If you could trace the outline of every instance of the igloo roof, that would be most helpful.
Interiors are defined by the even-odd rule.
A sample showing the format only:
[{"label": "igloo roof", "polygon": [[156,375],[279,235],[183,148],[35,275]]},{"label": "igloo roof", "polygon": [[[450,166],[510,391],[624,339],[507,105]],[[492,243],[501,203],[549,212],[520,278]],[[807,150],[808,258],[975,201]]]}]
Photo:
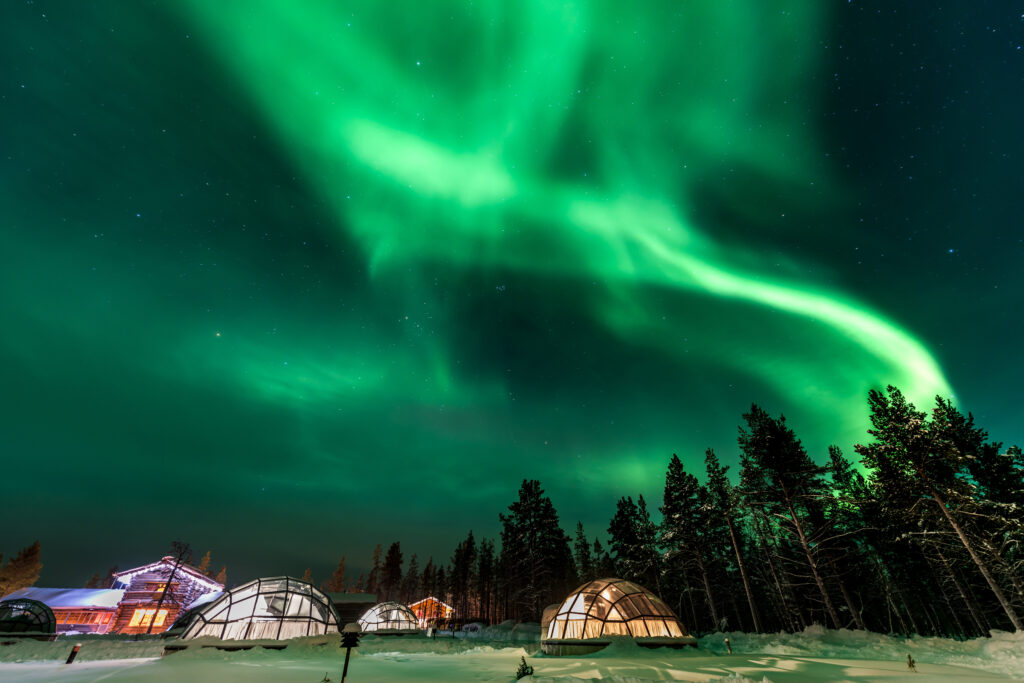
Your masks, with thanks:
[{"label": "igloo roof", "polygon": [[363,632],[386,631],[419,631],[417,618],[409,607],[395,602],[383,602],[372,607],[359,618],[358,622]]},{"label": "igloo roof", "polygon": [[25,598],[0,601],[0,633],[32,632],[55,633],[56,623],[52,610],[45,604],[39,601]]},{"label": "igloo roof", "polygon": [[661,599],[641,586],[625,580],[613,578],[604,578],[589,582],[576,589],[562,602],[548,626],[545,636],[547,640],[584,640],[616,635],[638,638],[685,638],[689,635],[672,611]]},{"label": "igloo roof", "polygon": [[309,583],[293,578],[284,576],[256,579],[224,593],[215,599],[190,611],[189,620],[181,619],[175,624],[184,628],[181,635],[183,639],[210,636],[223,639],[285,639],[330,633],[339,631],[337,612],[328,597]]}]

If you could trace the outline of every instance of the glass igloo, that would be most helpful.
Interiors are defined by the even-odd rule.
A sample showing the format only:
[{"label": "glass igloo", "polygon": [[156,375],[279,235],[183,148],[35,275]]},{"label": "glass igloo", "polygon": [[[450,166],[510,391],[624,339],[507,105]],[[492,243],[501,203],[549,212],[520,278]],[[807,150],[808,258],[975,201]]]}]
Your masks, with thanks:
[{"label": "glass igloo", "polygon": [[56,622],[54,614],[48,605],[35,600],[22,598],[17,598],[0,602],[0,633],[32,633],[55,634],[56,630]]},{"label": "glass igloo", "polygon": [[337,612],[328,597],[309,583],[288,576],[256,579],[224,593],[193,611],[187,624],[182,624],[181,639],[189,639],[207,636],[228,640],[275,639],[281,640],[299,637],[322,635],[339,631]]},{"label": "glass igloo", "polygon": [[419,631],[418,621],[416,616],[409,607],[395,602],[383,602],[372,607],[368,610],[358,619],[358,623],[364,633],[373,632],[384,635],[400,635],[408,633],[414,633]]},{"label": "glass igloo", "polygon": [[605,578],[588,582],[574,591],[562,602],[546,627],[542,644],[544,652],[550,654],[582,654],[600,649],[608,645],[610,637],[623,636],[636,639],[638,644],[648,647],[696,645],[696,641],[685,629],[669,607],[653,593],[631,582],[614,578]]}]

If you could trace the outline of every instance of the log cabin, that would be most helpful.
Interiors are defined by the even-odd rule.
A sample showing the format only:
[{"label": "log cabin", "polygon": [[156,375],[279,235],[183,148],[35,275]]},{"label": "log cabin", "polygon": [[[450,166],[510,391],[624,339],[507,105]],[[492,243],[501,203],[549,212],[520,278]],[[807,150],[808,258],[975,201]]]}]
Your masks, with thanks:
[{"label": "log cabin", "polygon": [[205,594],[224,591],[224,586],[192,566],[184,563],[178,563],[174,557],[166,556],[155,562],[114,574],[114,587],[122,589],[124,594],[110,625],[109,632],[132,634],[159,633],[167,630],[186,607]]}]

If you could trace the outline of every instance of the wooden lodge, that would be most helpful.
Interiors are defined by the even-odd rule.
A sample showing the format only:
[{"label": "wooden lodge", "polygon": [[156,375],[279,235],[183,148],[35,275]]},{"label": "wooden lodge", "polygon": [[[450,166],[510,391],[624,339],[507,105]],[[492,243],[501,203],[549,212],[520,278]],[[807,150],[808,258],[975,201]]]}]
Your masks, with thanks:
[{"label": "wooden lodge", "polygon": [[4,597],[5,600],[26,599],[38,601],[48,606],[53,613],[55,622],[55,630],[56,634],[75,633],[103,634],[110,631],[119,604],[124,595],[124,591],[116,589],[85,589],[41,588],[31,587],[18,590]]},{"label": "wooden lodge", "polygon": [[130,634],[159,633],[167,630],[188,606],[201,596],[224,590],[224,586],[190,565],[177,563],[174,557],[168,556],[158,561],[139,567],[116,573],[114,577],[114,586],[123,589],[124,593],[109,628],[110,632]]},{"label": "wooden lodge", "polygon": [[430,621],[436,623],[450,618],[454,610],[452,606],[432,596],[430,596],[408,606],[416,616],[419,622],[420,628],[425,628]]}]

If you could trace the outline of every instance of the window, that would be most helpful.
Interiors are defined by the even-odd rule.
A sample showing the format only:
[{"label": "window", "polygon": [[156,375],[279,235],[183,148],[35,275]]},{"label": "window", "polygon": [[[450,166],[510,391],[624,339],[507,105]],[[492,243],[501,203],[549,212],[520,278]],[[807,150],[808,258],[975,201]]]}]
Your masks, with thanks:
[{"label": "window", "polygon": [[165,621],[168,613],[168,609],[161,609],[158,614],[156,609],[136,608],[129,623],[129,627],[148,627],[156,613],[156,617],[153,623],[154,627],[164,626]]}]

